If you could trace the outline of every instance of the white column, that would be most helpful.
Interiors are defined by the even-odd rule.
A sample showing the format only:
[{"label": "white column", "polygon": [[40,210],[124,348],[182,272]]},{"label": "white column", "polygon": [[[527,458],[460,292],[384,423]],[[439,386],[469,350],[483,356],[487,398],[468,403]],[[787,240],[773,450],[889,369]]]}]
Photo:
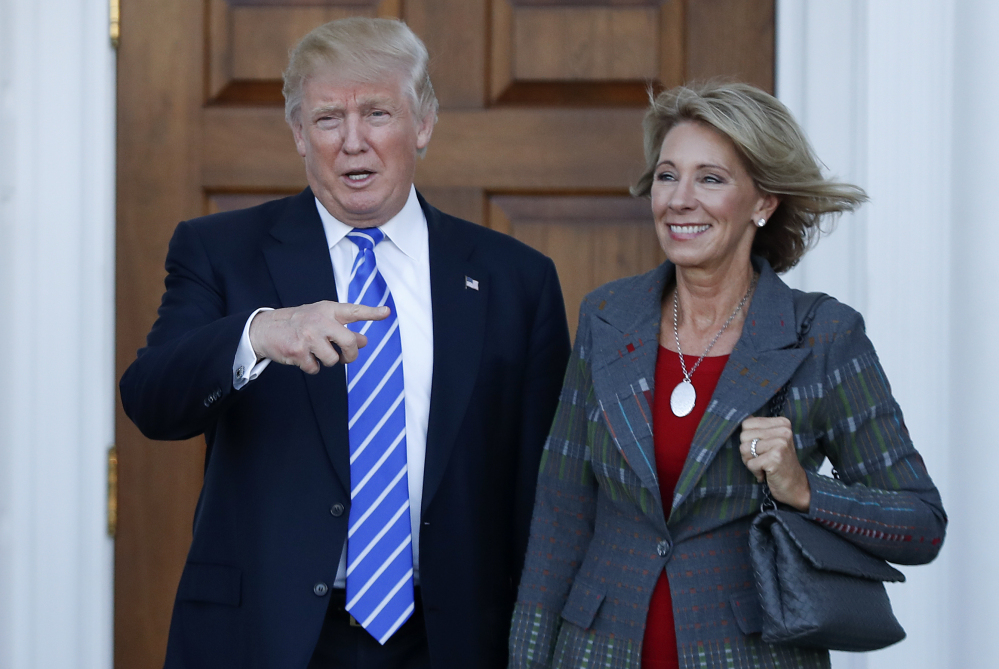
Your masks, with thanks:
[{"label": "white column", "polygon": [[996,568],[999,542],[996,532],[996,474],[999,470],[995,402],[999,395],[999,226],[996,179],[999,150],[999,70],[999,4],[991,0],[963,0],[955,4],[955,81],[952,170],[939,176],[949,180],[953,195],[952,215],[948,221],[952,242],[949,259],[952,270],[949,319],[952,346],[947,357],[955,381],[952,392],[948,441],[955,482],[947,499],[951,522],[947,548],[955,566],[946,584],[952,592],[950,639],[952,650],[947,667],[997,666],[995,604],[999,599],[999,572]]},{"label": "white column", "polygon": [[[867,258],[868,274],[867,323],[915,443],[947,503],[954,488],[949,465],[952,367],[946,353],[951,350],[950,308],[952,203],[950,175],[953,168],[951,139],[954,74],[953,3],[947,0],[879,0],[868,3],[867,90],[868,105],[867,186],[872,199],[868,212]],[[871,655],[868,666],[875,669],[903,666],[933,668],[953,666],[947,631],[950,623],[947,578],[959,558],[948,544],[940,558],[930,566],[902,569],[909,582],[888,588],[898,615],[910,637],[900,645]]]},{"label": "white column", "polygon": [[112,543],[105,533],[105,453],[113,438],[114,396],[114,56],[107,39],[107,4],[85,0],[0,0],[0,347],[4,362],[0,380],[0,666],[15,669],[111,667],[112,657]]},{"label": "white column", "polygon": [[[866,182],[866,108],[865,71],[866,19],[862,2],[857,0],[778,0],[777,93],[807,132],[817,154],[827,168],[826,175],[863,186]],[[788,282],[804,290],[823,290],[864,313],[866,305],[866,264],[864,256],[867,209],[862,206],[858,211],[825,224],[836,233],[823,238],[802,263],[787,275]]]},{"label": "white column", "polygon": [[[862,312],[916,444],[947,503],[956,484],[951,477],[951,389],[955,379],[951,359],[951,243],[952,95],[954,83],[954,0],[778,0],[778,92],[802,123],[831,174],[863,186],[872,198],[854,217],[844,217],[834,235],[823,240],[788,278],[794,286],[829,292]],[[949,611],[948,584],[959,556],[949,544],[940,559],[926,567],[902,568],[910,582],[889,588],[896,613],[910,637],[892,648],[869,654],[834,653],[834,668],[846,669],[907,667],[913,669],[965,666],[954,662],[949,629],[956,623]]]}]

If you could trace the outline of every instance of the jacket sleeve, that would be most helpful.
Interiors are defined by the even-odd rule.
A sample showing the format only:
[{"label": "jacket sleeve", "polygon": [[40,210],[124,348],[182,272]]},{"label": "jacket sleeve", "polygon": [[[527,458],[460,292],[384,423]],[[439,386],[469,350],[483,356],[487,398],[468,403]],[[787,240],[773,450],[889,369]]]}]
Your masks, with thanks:
[{"label": "jacket sleeve", "polygon": [[252,312],[227,314],[224,289],[215,273],[209,256],[195,226],[186,221],[178,226],[170,243],[166,264],[165,290],[157,317],[144,346],[119,382],[124,411],[145,436],[154,439],[183,439],[192,437],[208,430],[235,395],[232,385],[232,363],[245,322]]},{"label": "jacket sleeve", "polygon": [[544,277],[541,282],[525,366],[525,374],[520,400],[520,413],[521,417],[514,517],[515,537],[516,544],[512,552],[516,560],[511,566],[510,573],[520,576],[526,553],[542,450],[558,404],[560,391],[570,352],[570,342],[563,298],[554,262],[546,258]]},{"label": "jacket sleeve", "polygon": [[592,422],[597,414],[589,360],[589,329],[586,317],[581,315],[574,348],[570,357],[553,424],[542,454],[526,558],[513,617],[510,640],[510,668],[550,667],[560,625],[560,615],[593,535],[596,510],[597,486],[589,459],[589,444]]},{"label": "jacket sleeve", "polygon": [[841,305],[835,306],[849,311],[849,315],[835,314],[831,322],[839,323],[827,348],[824,387],[813,420],[813,428],[819,432],[818,440],[839,476],[839,480],[808,471],[811,494],[810,517],[876,556],[900,564],[925,564],[935,558],[943,542],[947,520],[940,496],[909,436],[902,415],[872,344],[865,334],[863,321],[859,314]]}]

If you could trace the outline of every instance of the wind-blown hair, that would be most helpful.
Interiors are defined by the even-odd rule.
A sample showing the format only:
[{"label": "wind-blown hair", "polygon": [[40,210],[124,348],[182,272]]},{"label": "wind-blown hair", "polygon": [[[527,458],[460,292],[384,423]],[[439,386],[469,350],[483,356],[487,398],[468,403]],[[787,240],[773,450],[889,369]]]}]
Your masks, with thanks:
[{"label": "wind-blown hair", "polygon": [[412,110],[418,122],[432,112],[435,121],[439,106],[428,72],[429,57],[426,47],[405,23],[394,19],[352,17],[327,23],[314,29],[299,41],[290,54],[289,63],[284,75],[285,120],[293,127],[299,122],[304,83],[308,77],[321,69],[329,69],[348,80],[364,83],[379,83],[392,76],[402,76],[403,85],[410,98]]},{"label": "wind-blown hair", "polygon": [[803,132],[787,108],[773,96],[748,84],[721,82],[709,82],[669,89],[652,98],[643,123],[646,170],[631,191],[635,196],[649,196],[664,139],[672,128],[683,122],[701,123],[713,129],[731,142],[759,191],[777,196],[780,203],[766,225],[756,232],[752,253],[766,258],[776,272],[784,272],[795,266],[807,250],[813,246],[822,230],[819,220],[825,215],[852,211],[868,198],[864,190],[856,186],[824,178],[813,150]]}]

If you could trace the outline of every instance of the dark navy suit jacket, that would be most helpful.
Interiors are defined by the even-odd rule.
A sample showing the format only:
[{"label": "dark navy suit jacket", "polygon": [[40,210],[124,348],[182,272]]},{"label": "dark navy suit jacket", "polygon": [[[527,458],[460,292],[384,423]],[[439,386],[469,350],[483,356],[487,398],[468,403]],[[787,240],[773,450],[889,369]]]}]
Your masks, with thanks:
[{"label": "dark navy suit jacket", "polygon": [[[207,448],[204,483],[195,516],[193,540],[177,594],[167,650],[166,667],[306,667],[319,635],[346,534],[350,497],[344,368],[340,364],[311,377],[295,367],[274,364],[239,392],[232,388],[232,362],[246,319],[257,307],[289,307],[337,298],[330,256],[312,191],[301,194],[245,210],[218,214],[180,223],[169,246],[165,295],[146,344],[122,378],[120,388],[125,412],[148,438],[172,440],[205,434]],[[550,426],[569,353],[569,337],[557,274],[550,259],[511,238],[440,212],[420,199],[428,224],[434,335],[434,359],[420,536],[420,580],[431,659],[435,669],[505,667],[510,618],[524,556],[542,446]],[[466,276],[478,280],[478,291],[466,286]]]}]

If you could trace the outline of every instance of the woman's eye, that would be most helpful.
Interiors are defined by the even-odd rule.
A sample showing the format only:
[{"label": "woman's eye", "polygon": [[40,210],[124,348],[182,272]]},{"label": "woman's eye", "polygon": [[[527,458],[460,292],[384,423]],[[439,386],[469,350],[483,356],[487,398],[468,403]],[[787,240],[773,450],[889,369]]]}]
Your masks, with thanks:
[{"label": "woman's eye", "polygon": [[715,175],[706,175],[703,179],[706,183],[713,184],[720,184],[724,181],[719,177]]},{"label": "woman's eye", "polygon": [[666,172],[662,172],[656,175],[656,179],[662,182],[675,181],[675,177],[672,173]]}]

